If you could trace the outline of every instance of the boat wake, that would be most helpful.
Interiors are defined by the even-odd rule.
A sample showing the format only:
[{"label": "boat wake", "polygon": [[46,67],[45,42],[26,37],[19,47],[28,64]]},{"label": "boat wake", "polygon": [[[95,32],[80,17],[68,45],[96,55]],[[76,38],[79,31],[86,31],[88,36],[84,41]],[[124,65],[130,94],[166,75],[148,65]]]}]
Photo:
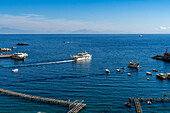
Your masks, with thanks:
[{"label": "boat wake", "polygon": [[10,67],[24,67],[35,66],[46,65],[53,64],[62,63],[73,62],[75,60],[66,60],[62,61],[48,62],[41,63],[29,64],[18,65],[6,66],[1,66],[3,67],[7,67],[5,68]]}]

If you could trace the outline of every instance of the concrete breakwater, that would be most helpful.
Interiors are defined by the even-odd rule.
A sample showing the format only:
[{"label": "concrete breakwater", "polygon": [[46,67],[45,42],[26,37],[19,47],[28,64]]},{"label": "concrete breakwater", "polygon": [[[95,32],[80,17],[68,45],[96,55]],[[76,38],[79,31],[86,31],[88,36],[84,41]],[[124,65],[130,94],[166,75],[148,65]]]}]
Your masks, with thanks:
[{"label": "concrete breakwater", "polygon": [[[0,87],[0,93],[5,95],[17,97],[24,99],[26,99],[32,101],[42,102],[52,104],[61,104],[69,106],[69,110],[68,113],[76,113],[84,107],[87,105],[83,103],[81,103],[85,101],[80,101],[78,102],[77,100],[73,102],[72,102],[68,100],[69,101],[54,99],[41,97],[29,95],[21,93],[15,92],[9,90],[1,89]],[[73,107],[70,107],[71,106]]]}]

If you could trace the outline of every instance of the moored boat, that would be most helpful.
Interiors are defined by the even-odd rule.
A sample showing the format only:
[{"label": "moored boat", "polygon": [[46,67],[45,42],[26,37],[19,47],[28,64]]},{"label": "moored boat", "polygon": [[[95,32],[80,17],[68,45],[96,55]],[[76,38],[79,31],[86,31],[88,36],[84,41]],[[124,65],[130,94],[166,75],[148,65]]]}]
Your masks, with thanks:
[{"label": "moored boat", "polygon": [[133,106],[129,103],[124,103],[125,105],[126,106],[130,108]]},{"label": "moored boat", "polygon": [[164,79],[166,79],[166,76],[162,73],[158,74],[156,74],[157,78]]},{"label": "moored boat", "polygon": [[106,74],[107,73],[110,73],[110,70],[109,69],[105,69]]},{"label": "moored boat", "polygon": [[128,67],[137,68],[139,68],[139,63],[134,62],[130,62],[129,64],[128,62]]},{"label": "moored boat", "polygon": [[0,51],[12,51],[12,49],[6,48],[0,48]]},{"label": "moored boat", "polygon": [[78,55],[71,56],[72,60],[76,60],[74,61],[79,60],[91,60],[92,55],[91,55],[86,52],[82,53],[78,53]]},{"label": "moored boat", "polygon": [[168,79],[170,79],[170,73],[168,73],[164,76]]},{"label": "moored boat", "polygon": [[151,70],[157,72],[159,71],[155,69],[154,69]]},{"label": "moored boat", "polygon": [[13,69],[12,72],[18,72],[18,69]]},{"label": "moored boat", "polygon": [[23,60],[24,60],[25,56],[23,53],[14,53],[11,57],[12,59]]},{"label": "moored boat", "polygon": [[152,73],[150,72],[146,72],[147,75],[152,75]]},{"label": "moored boat", "polygon": [[121,72],[121,70],[119,69],[117,69],[117,72]]}]

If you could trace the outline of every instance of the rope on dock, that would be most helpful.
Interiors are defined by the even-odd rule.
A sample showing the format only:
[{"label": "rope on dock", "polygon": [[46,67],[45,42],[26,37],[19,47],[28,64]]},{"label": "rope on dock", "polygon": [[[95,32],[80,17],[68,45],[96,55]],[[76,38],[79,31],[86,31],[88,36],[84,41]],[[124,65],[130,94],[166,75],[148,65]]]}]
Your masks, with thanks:
[{"label": "rope on dock", "polygon": [[[70,110],[67,112],[70,113],[76,113],[82,109],[82,108],[86,106],[87,105],[83,103],[84,101],[85,100],[81,100],[79,103],[78,100],[74,101],[74,102],[62,100],[47,98],[35,96],[24,94],[16,92],[14,92],[9,90],[1,89],[0,87],[0,93],[4,94],[5,95],[13,96],[25,99],[28,99],[32,101],[43,102],[57,104],[63,104],[68,105]],[[72,106],[71,109],[70,108],[70,106]]]}]

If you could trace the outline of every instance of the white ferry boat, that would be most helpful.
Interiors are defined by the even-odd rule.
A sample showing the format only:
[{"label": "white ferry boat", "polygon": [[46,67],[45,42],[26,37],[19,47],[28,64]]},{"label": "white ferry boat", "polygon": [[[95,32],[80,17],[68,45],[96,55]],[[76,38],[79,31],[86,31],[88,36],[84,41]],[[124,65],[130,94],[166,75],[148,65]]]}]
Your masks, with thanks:
[{"label": "white ferry boat", "polygon": [[23,60],[25,60],[23,59],[29,55],[25,53],[24,53],[14,53],[11,57],[12,59]]},{"label": "white ferry boat", "polygon": [[130,62],[129,64],[128,62],[128,66],[134,68],[139,68],[139,63],[134,62]]},{"label": "white ferry boat", "polygon": [[86,52],[84,53],[78,53],[78,55],[72,56],[71,55],[72,60],[91,60],[92,55],[91,55]]}]

